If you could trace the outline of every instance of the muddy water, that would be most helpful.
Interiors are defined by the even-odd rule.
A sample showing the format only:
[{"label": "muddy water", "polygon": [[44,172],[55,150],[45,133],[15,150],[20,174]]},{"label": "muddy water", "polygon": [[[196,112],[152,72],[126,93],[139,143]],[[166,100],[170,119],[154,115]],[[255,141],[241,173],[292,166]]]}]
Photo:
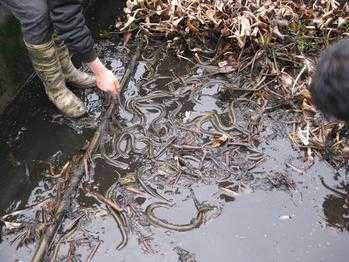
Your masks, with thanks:
[{"label": "muddy water", "polygon": [[[132,151],[127,157],[117,159],[130,165],[126,170],[108,165],[103,159],[97,157],[93,185],[96,190],[104,194],[118,181],[118,172],[122,178],[145,165],[149,166],[151,172],[144,175],[145,181],[150,184],[162,195],[177,204],[172,208],[155,210],[156,215],[174,223],[183,224],[190,222],[196,211],[189,190],[190,185],[199,201],[205,201],[216,208],[206,216],[206,221],[200,228],[187,232],[177,232],[154,226],[135,228],[126,247],[120,251],[115,250],[122,236],[114,220],[101,204],[81,193],[73,208],[73,213],[85,212],[89,214],[74,237],[76,250],[75,259],[84,261],[93,249],[97,248],[92,261],[179,261],[178,248],[184,249],[200,261],[348,261],[349,228],[348,209],[342,196],[333,193],[322,185],[321,176],[330,187],[340,187],[344,181],[342,169],[338,172],[326,163],[316,158],[312,167],[303,161],[304,153],[291,146],[286,134],[293,128],[287,124],[291,113],[278,109],[265,115],[255,140],[256,150],[263,152],[263,160],[252,169],[247,151],[233,148],[228,154],[219,154],[229,146],[223,144],[212,152],[218,165],[211,159],[204,159],[200,178],[183,175],[178,178],[166,168],[163,176],[153,176],[162,172],[166,162],[175,163],[176,156],[182,157],[195,168],[199,165],[190,155],[202,158],[202,152],[189,153],[168,147],[155,161],[149,159],[149,154],[144,138],[152,134],[155,153],[160,151],[170,138],[178,138],[172,144],[179,145],[198,145],[211,142],[212,136],[208,134],[215,130],[210,124],[205,122],[202,130],[189,126],[190,132],[177,126],[212,112],[217,112],[225,125],[229,127],[228,110],[234,98],[221,95],[223,88],[241,81],[237,75],[212,75],[211,69],[194,68],[187,62],[180,62],[162,50],[160,46],[147,52],[138,66],[134,77],[124,92],[118,122],[125,128],[130,128],[141,122],[141,127],[132,129],[138,154]],[[104,111],[102,95],[92,90],[79,92],[89,105],[90,118],[79,121],[73,121],[63,118],[46,102],[43,93],[33,97],[29,88],[42,88],[35,79],[2,121],[3,129],[1,133],[2,144],[0,160],[1,215],[37,202],[55,193],[51,189],[53,182],[47,178],[47,167],[39,161],[50,161],[60,166],[77,150],[82,147],[98,124],[99,118]],[[131,54],[128,50],[107,41],[99,44],[99,51],[116,74],[120,77]],[[0,261],[29,260],[35,247],[31,244],[16,250],[18,242],[10,243],[17,235],[3,235],[0,245]],[[257,105],[242,101],[235,101],[234,109],[238,128],[247,130],[260,111]],[[144,211],[145,207],[159,199],[146,195],[131,200],[137,210]],[[169,91],[176,96],[141,100],[158,90]],[[61,245],[59,257],[64,262],[71,246],[68,241]],[[144,123],[141,117],[128,107],[132,101],[137,101],[144,116]],[[233,142],[245,141],[239,132],[230,132]],[[150,245],[153,252],[144,249],[142,242],[146,237],[151,240]],[[178,103],[183,105],[174,117],[175,123],[170,121]],[[160,118],[159,104],[166,108],[165,115]],[[126,201],[123,194],[116,192],[122,201]],[[21,219],[28,219],[32,214],[28,212]],[[75,221],[76,216],[72,215],[67,222]],[[108,145],[111,139],[106,136],[104,142]],[[211,74],[207,79],[203,74]],[[23,113],[23,107],[29,108]],[[169,126],[167,130],[161,126]]]}]

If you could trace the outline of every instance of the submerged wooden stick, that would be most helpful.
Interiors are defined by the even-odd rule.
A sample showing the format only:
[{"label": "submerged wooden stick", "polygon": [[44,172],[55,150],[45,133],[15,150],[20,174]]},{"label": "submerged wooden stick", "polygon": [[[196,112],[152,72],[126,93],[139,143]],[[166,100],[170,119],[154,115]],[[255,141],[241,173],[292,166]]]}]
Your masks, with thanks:
[{"label": "submerged wooden stick", "polygon": [[[118,96],[109,106],[98,129],[95,132],[93,137],[89,143],[88,146],[83,155],[78,157],[75,161],[71,161],[71,163],[76,163],[71,170],[71,181],[62,198],[57,208],[55,216],[56,217],[52,224],[47,227],[38,244],[34,255],[32,258],[32,262],[40,262],[47,258],[48,258],[49,249],[52,241],[59,227],[63,222],[66,216],[66,213],[77,191],[81,180],[85,173],[85,167],[86,159],[89,159],[98,145],[102,133],[111,115],[119,101],[120,101]],[[120,82],[121,91],[126,87],[131,75],[135,68],[136,64],[141,52],[141,45],[140,43],[122,78]]]}]

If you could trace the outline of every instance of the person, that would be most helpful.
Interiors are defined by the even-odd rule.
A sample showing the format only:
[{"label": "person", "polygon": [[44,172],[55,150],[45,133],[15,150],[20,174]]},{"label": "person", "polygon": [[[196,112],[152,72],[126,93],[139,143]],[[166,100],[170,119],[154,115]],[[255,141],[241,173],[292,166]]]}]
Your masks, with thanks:
[{"label": "person", "polygon": [[[62,113],[69,117],[80,117],[86,114],[87,110],[82,101],[72,92],[67,88],[66,83],[85,88],[96,87],[115,96],[120,92],[119,84],[113,73],[104,66],[98,57],[94,49],[94,41],[91,33],[86,25],[82,12],[81,0],[0,0],[0,4],[8,7],[9,9],[20,22],[24,41],[34,68],[44,84],[46,93],[49,98]],[[93,74],[88,74],[75,68],[71,60],[71,54],[76,55],[80,61],[88,65]]]},{"label": "person", "polygon": [[344,38],[326,49],[321,56],[313,77],[309,89],[315,106],[327,117],[335,117],[336,119],[348,122],[349,120],[349,44],[349,38]]}]

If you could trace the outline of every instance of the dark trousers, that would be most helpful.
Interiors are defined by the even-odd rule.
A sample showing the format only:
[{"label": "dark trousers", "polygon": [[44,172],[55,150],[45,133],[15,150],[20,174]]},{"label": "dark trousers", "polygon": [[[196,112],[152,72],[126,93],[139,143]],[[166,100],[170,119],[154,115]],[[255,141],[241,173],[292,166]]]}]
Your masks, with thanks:
[{"label": "dark trousers", "polygon": [[72,54],[76,54],[79,58],[80,61],[88,63],[96,59],[97,55],[94,49],[94,41],[91,33],[86,25],[81,6],[82,0],[0,0],[0,3],[8,7],[21,23],[24,40],[28,43],[34,45],[38,45],[46,43],[52,39],[53,30],[57,35],[68,47]]},{"label": "dark trousers", "polygon": [[15,17],[20,21],[22,29],[23,37],[25,41],[31,44],[37,45],[42,44],[48,42],[52,38],[53,28],[52,23],[50,17],[49,9],[47,0],[0,0],[0,3],[8,7]]}]

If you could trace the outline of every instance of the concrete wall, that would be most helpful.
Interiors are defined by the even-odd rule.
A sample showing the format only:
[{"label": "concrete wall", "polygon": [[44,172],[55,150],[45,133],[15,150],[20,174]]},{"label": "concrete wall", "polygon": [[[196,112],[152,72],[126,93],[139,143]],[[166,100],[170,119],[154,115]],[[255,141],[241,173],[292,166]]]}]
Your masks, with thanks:
[{"label": "concrete wall", "polygon": [[7,9],[0,5],[0,114],[4,109],[10,103],[19,92],[25,81],[32,72],[32,68],[21,37],[20,27],[17,21],[12,16]]}]

